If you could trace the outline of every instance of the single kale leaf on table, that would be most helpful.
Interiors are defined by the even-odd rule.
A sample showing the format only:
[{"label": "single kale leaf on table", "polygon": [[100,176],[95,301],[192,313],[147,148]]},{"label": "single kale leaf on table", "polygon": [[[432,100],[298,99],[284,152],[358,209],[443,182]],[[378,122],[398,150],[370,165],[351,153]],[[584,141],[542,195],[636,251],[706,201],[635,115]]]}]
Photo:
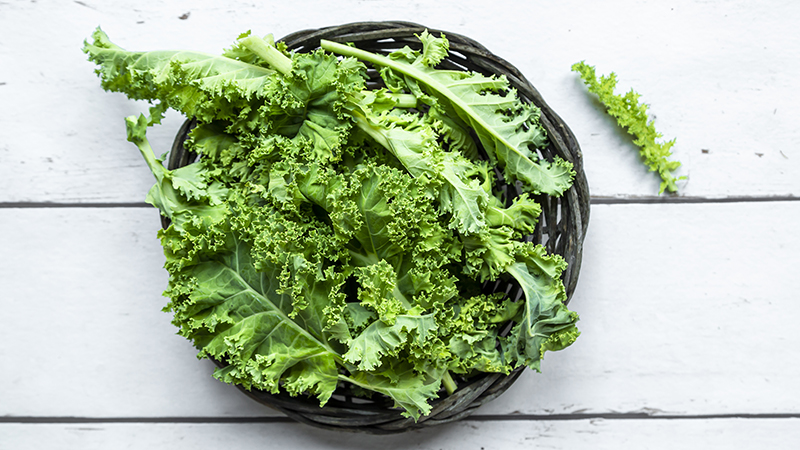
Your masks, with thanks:
[{"label": "single kale leaf on table", "polygon": [[[569,162],[538,159],[534,150],[548,141],[538,121],[539,109],[520,100],[504,78],[434,68],[448,52],[448,40],[422,33],[422,51],[405,48],[385,56],[326,41],[312,53],[289,53],[283,44],[244,33],[221,56],[185,51],[128,52],[118,47],[98,28],[84,46],[105,89],[152,103],[149,116],[127,117],[128,140],[137,146],[157,181],[146,197],[171,223],[159,233],[170,277],[167,307],[182,335],[191,340],[202,355],[226,363],[214,376],[250,389],[316,396],[323,406],[342,382],[389,397],[412,418],[430,412],[430,400],[457,389],[456,381],[483,372],[508,373],[522,364],[538,370],[543,352],[568,347],[577,337],[577,314],[567,309],[561,275],[566,265],[564,259],[525,239],[535,228],[542,208],[530,195],[562,195],[575,175]],[[169,171],[156,156],[145,135],[148,127],[159,122],[169,107],[198,120],[185,145],[201,158],[186,166]],[[525,295],[519,300],[481,293],[482,283],[516,279]],[[495,167],[524,191],[509,205],[497,193]],[[366,62],[377,68],[386,87],[368,90]],[[473,134],[489,158],[481,160]],[[510,333],[500,333],[512,321]]]},{"label": "single kale leaf on table", "polygon": [[582,61],[572,65],[572,71],[579,73],[582,79],[590,92],[596,94],[601,103],[606,107],[608,114],[615,118],[619,126],[634,137],[633,143],[640,148],[640,157],[650,171],[657,172],[662,180],[659,190],[659,195],[666,191],[674,194],[678,189],[677,182],[688,178],[685,176],[675,177],[673,173],[681,166],[681,162],[669,159],[672,155],[671,148],[675,143],[675,139],[664,142],[657,142],[664,136],[655,130],[654,121],[648,117],[648,105],[639,102],[640,95],[632,89],[623,95],[616,94],[615,90],[617,82],[615,73],[611,72],[608,76],[597,77],[595,68]]}]

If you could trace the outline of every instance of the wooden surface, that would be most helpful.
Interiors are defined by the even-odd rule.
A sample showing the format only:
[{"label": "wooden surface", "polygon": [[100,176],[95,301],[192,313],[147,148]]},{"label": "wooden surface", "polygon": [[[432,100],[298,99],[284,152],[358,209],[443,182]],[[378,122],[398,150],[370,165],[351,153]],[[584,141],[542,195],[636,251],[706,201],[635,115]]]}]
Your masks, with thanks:
[{"label": "wooden surface", "polygon": [[[263,448],[375,448],[590,448],[796,448],[800,438],[799,263],[800,128],[797,124],[800,95],[800,2],[692,1],[527,2],[527,7],[497,0],[491,8],[476,0],[421,2],[359,1],[280,3],[118,1],[11,1],[0,1],[0,274],[3,321],[0,333],[0,449],[53,448]],[[175,334],[169,315],[161,312],[166,278],[157,233],[158,212],[141,203],[153,180],[135,147],[125,141],[122,117],[143,111],[146,106],[103,91],[79,47],[98,24],[120,45],[129,49],[182,48],[218,52],[244,30],[280,36],[296,30],[361,20],[408,20],[470,36],[518,67],[573,129],[583,149],[593,203],[580,283],[570,306],[581,314],[581,337],[570,349],[546,355],[542,375],[527,371],[509,391],[464,422],[402,436],[380,437],[332,433],[295,424],[210,377],[212,364],[196,359],[191,345]],[[635,149],[568,67],[584,59],[603,73],[617,71],[620,89],[636,88],[650,105],[658,128],[667,138],[678,137],[674,152],[688,178],[677,197],[657,196],[658,179],[639,162]],[[166,151],[182,119],[174,113],[150,136],[157,152]]]}]

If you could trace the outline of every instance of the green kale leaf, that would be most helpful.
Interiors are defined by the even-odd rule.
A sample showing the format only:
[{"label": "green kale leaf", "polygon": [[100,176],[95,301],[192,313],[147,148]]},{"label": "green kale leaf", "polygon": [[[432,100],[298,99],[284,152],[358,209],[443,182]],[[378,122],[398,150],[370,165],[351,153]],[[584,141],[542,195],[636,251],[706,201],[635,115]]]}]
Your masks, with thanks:
[{"label": "green kale leaf", "polygon": [[595,68],[582,61],[572,66],[572,71],[578,72],[591,93],[596,94],[607,109],[608,114],[615,118],[618,124],[634,137],[634,144],[640,147],[640,156],[649,169],[658,173],[662,180],[660,185],[659,194],[665,191],[677,192],[676,182],[685,179],[685,175],[677,178],[671,173],[680,167],[680,162],[669,159],[672,154],[670,150],[675,143],[675,139],[664,142],[656,142],[664,136],[655,130],[654,120],[648,118],[647,110],[649,105],[638,102],[640,95],[632,90],[621,96],[614,93],[617,82],[615,73],[597,78]]},{"label": "green kale leaf", "polygon": [[538,159],[534,149],[547,143],[544,131],[539,124],[539,110],[530,104],[522,102],[504,77],[487,77],[477,73],[436,69],[432,66],[440,59],[430,57],[442,53],[446,47],[445,38],[434,38],[424,32],[420,38],[424,47],[421,53],[405,48],[386,57],[341,44],[323,40],[321,44],[322,48],[339,54],[358,58],[388,69],[388,85],[402,86],[422,100],[434,103],[434,108],[440,108],[439,113],[458,123],[456,129],[462,130],[469,126],[475,131],[492,161],[501,164],[508,180],[522,180],[523,189],[536,194],[541,193],[559,196],[570,187],[574,174],[571,164],[561,159],[550,162]]}]

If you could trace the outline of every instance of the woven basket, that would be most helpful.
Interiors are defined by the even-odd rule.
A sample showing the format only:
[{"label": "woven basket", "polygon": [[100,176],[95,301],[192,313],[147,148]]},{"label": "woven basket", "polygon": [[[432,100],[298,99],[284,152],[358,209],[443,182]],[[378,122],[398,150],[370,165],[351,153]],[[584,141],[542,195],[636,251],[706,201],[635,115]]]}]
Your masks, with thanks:
[{"label": "woven basket", "polygon": [[[589,194],[578,143],[569,128],[548,106],[537,91],[516,68],[467,37],[406,22],[363,22],[293,33],[281,39],[292,51],[307,52],[319,48],[320,38],[343,43],[352,42],[359,48],[385,54],[405,46],[418,49],[422,46],[416,36],[426,29],[434,35],[444,33],[450,42],[450,55],[436,67],[458,70],[469,70],[488,75],[505,75],[523,100],[541,108],[541,122],[549,138],[549,146],[540,152],[543,158],[550,160],[558,156],[572,163],[576,174],[574,185],[561,197],[538,196],[536,200],[542,205],[542,214],[535,234],[528,239],[544,244],[549,252],[563,256],[569,264],[562,277],[570,299],[576,285],[581,264],[582,246],[588,223],[589,211]],[[390,399],[375,395],[370,400],[351,395],[349,386],[342,384],[325,406],[321,408],[316,398],[292,397],[285,393],[273,394],[264,391],[239,389],[254,400],[271,407],[300,422],[323,428],[377,434],[395,433],[452,422],[466,417],[479,407],[500,395],[513,384],[525,368],[520,367],[508,375],[484,373],[466,380],[455,377],[459,388],[451,395],[441,394],[441,398],[432,401],[432,412],[416,421],[402,416]],[[193,120],[187,120],[177,134],[168,162],[169,170],[194,162],[196,156],[184,150],[183,144],[194,125]],[[512,297],[521,295],[519,285],[497,282],[484,286],[486,293],[505,292]],[[508,203],[520,193],[514,186],[502,185],[499,189],[506,190]],[[381,81],[376,71],[369,69],[371,88],[380,85]],[[165,228],[169,223],[162,218],[162,224]]]}]

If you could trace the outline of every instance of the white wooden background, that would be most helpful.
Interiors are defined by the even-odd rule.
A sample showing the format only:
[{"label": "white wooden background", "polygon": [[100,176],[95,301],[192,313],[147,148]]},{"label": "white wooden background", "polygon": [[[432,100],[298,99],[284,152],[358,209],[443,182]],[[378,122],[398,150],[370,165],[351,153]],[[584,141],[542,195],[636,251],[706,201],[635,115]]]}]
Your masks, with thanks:
[{"label": "white wooden background", "polygon": [[[800,279],[798,275],[800,196],[800,3],[793,0],[558,1],[451,0],[402,2],[373,0],[301,1],[1,0],[0,5],[0,347],[0,449],[218,448],[375,448],[488,449],[529,448],[602,449],[684,448],[755,449],[800,448]],[[569,350],[548,354],[541,374],[527,373],[504,395],[467,420],[439,428],[386,437],[334,433],[291,423],[210,377],[211,363],[196,360],[193,347],[176,334],[162,308],[166,276],[156,234],[159,214],[141,202],[153,180],[133,145],[126,142],[122,117],[145,110],[143,105],[103,91],[80,47],[98,24],[121,46],[133,50],[172,48],[218,52],[245,29],[278,37],[297,30],[362,20],[408,20],[470,36],[520,68],[571,127],[582,145],[593,202],[580,284],[570,306],[581,314],[582,336]],[[584,59],[603,73],[617,71],[621,89],[636,88],[650,105],[658,128],[667,138],[677,137],[674,156],[685,164],[679,173],[688,177],[678,197],[657,196],[658,179],[641,164],[628,136],[619,131],[570,69],[571,64]],[[172,114],[150,139],[160,151],[166,151],[182,118]]]}]

